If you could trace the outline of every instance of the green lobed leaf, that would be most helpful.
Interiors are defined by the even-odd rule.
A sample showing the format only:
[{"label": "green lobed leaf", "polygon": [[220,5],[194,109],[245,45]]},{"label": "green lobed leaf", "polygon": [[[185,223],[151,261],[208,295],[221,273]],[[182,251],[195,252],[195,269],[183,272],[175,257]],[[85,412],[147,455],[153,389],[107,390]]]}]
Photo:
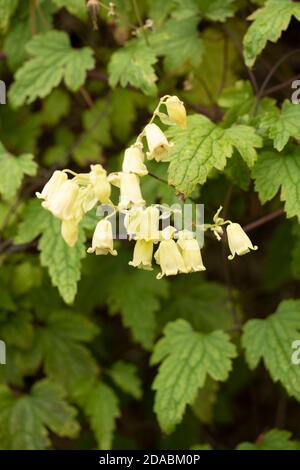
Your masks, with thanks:
[{"label": "green lobed leaf", "polygon": [[219,21],[223,22],[229,17],[233,16],[235,9],[234,0],[201,0],[201,2],[198,2],[200,10],[205,17],[212,21]]},{"label": "green lobed leaf", "polygon": [[9,91],[9,95],[12,106],[17,107],[25,103],[30,103],[34,101],[38,98],[43,98],[49,94],[53,88],[57,87],[63,79],[67,87],[72,91],[77,91],[83,84],[85,80],[87,70],[91,69],[94,65],[94,61],[91,49],[87,47],[79,49],[75,49],[71,47],[69,36],[65,32],[59,31],[50,31],[43,34],[39,34],[29,41],[26,47],[27,52],[32,58],[25,62],[23,66],[15,73],[15,81],[12,85]]},{"label": "green lobed leaf", "polygon": [[77,284],[81,276],[81,259],[86,256],[85,241],[84,233],[80,229],[78,241],[74,247],[69,247],[62,238],[60,229],[61,223],[58,219],[51,217],[48,222],[46,227],[39,242],[40,258],[42,266],[47,267],[52,281],[52,284],[57,287],[62,297],[66,303],[73,303],[77,290]]},{"label": "green lobed leaf", "polygon": [[287,29],[293,15],[300,21],[300,6],[298,3],[288,0],[267,0],[264,6],[253,13],[249,18],[250,20],[254,20],[248,29],[243,41],[245,61],[250,68],[254,63],[256,58],[259,55],[266,45],[267,41],[276,42],[280,37],[283,31]]},{"label": "green lobed leaf", "polygon": [[282,301],[275,313],[264,319],[257,319],[249,320],[244,326],[243,331],[242,344],[245,350],[246,359],[249,366],[252,369],[256,368],[261,359],[275,382],[279,381],[287,391],[289,395],[293,396],[300,401],[300,369],[292,363],[292,352],[293,354],[292,342],[300,338],[300,300],[291,300]]},{"label": "green lobed leaf", "polygon": [[272,199],[280,189],[280,198],[284,203],[284,208],[288,218],[296,216],[300,222],[300,194],[299,190],[300,180],[300,156],[297,149],[290,149],[288,154],[282,154],[270,151],[265,151],[261,153],[252,173],[255,180],[255,190],[258,192],[260,200],[263,204]]},{"label": "green lobed leaf", "polygon": [[187,404],[192,404],[196,398],[198,390],[204,386],[207,376],[218,381],[223,381],[227,379],[232,366],[232,360],[236,355],[235,346],[231,343],[228,335],[221,330],[206,334],[195,331],[188,322],[182,319],[167,324],[164,331],[164,336],[155,346],[151,361],[153,365],[162,362],[152,387],[156,391],[154,409],[162,429],[166,432],[171,432],[182,419]]},{"label": "green lobed leaf", "polygon": [[172,18],[162,25],[161,28],[154,32],[149,38],[150,43],[157,55],[161,55],[165,57],[165,65],[168,70],[178,69],[179,68],[186,64],[196,66],[201,63],[203,51],[203,43],[200,37],[197,28],[199,20],[196,16],[180,19]]},{"label": "green lobed leaf", "polygon": [[92,340],[98,332],[98,328],[89,320],[81,315],[72,312],[64,311],[55,311],[43,318],[45,325],[37,330],[32,352],[35,353],[37,360],[43,361],[46,374],[52,379],[62,384],[71,394],[75,383],[80,379],[87,379],[96,375],[98,371],[96,363],[90,352],[83,343]]},{"label": "green lobed leaf", "polygon": [[29,394],[25,395],[17,396],[5,386],[0,386],[0,448],[8,450],[42,450],[50,446],[49,430],[60,436],[70,437],[75,437],[80,429],[75,419],[76,410],[65,402],[65,390],[58,384],[52,383],[45,379],[34,384]]},{"label": "green lobed leaf", "polygon": [[20,186],[21,186],[24,175],[35,176],[37,169],[37,165],[33,160],[33,156],[30,154],[25,154],[18,157],[15,157],[6,151],[6,150],[0,141],[0,165],[1,169],[0,178],[0,193],[5,200],[9,200],[13,198],[16,194]]},{"label": "green lobed leaf", "polygon": [[96,437],[98,444],[100,450],[110,450],[112,446],[113,436],[116,424],[116,420],[120,415],[119,403],[116,395],[112,389],[107,385],[102,382],[94,386],[89,395],[88,400],[85,406],[85,413],[89,416],[91,425]]},{"label": "green lobed leaf", "polygon": [[288,431],[276,429],[273,429],[269,431],[260,435],[255,443],[253,444],[249,442],[244,442],[240,444],[236,447],[236,450],[300,450],[300,442],[291,439],[292,434]]},{"label": "green lobed leaf", "polygon": [[59,123],[61,119],[69,114],[71,104],[69,95],[61,89],[56,89],[44,100],[43,104],[42,115],[42,119],[45,124],[49,126],[55,126]]},{"label": "green lobed leaf", "polygon": [[280,152],[287,144],[290,137],[294,137],[296,139],[300,140],[300,108],[288,100],[284,100],[282,107],[281,112],[268,114],[261,121],[260,125],[262,128],[267,130],[269,136],[274,142],[274,147]]},{"label": "green lobed leaf", "polygon": [[124,326],[131,329],[134,340],[140,342],[147,350],[152,347],[156,332],[156,324],[155,313],[160,309],[160,299],[167,297],[167,290],[168,286],[167,282],[158,281],[152,273],[136,269],[132,272],[123,273],[119,276],[115,277],[109,288],[108,299],[109,312],[113,314],[120,312],[121,313]]},{"label": "green lobed leaf", "polygon": [[112,365],[109,371],[110,376],[114,382],[120,389],[129,394],[138,400],[142,397],[142,384],[140,379],[137,373],[137,368],[134,364],[120,360]]},{"label": "green lobed leaf", "polygon": [[124,47],[114,52],[108,65],[109,79],[110,86],[115,87],[119,81],[121,87],[125,87],[129,84],[137,88],[139,88],[147,95],[154,95],[156,92],[156,86],[155,84],[157,77],[153,66],[157,61],[154,51],[141,40],[134,39],[126,43]]},{"label": "green lobed leaf", "polygon": [[238,150],[242,157],[249,166],[253,165],[256,158],[256,148],[262,146],[262,139],[255,133],[255,129],[249,126],[241,125],[235,125],[225,130],[211,121],[207,117],[200,115],[193,115],[188,118],[188,126],[186,130],[170,129],[169,134],[173,139],[174,146],[170,151],[168,158],[170,160],[169,173],[169,184],[174,185],[176,189],[186,195],[190,195],[197,185],[205,183],[212,169],[223,170],[226,164],[226,159],[232,156],[234,147]]},{"label": "green lobed leaf", "polygon": [[27,243],[33,240],[39,236],[45,229],[51,217],[50,213],[43,208],[40,201],[36,198],[29,200],[22,212],[21,216],[22,220],[17,227],[17,232],[14,241],[15,244],[20,244]]}]

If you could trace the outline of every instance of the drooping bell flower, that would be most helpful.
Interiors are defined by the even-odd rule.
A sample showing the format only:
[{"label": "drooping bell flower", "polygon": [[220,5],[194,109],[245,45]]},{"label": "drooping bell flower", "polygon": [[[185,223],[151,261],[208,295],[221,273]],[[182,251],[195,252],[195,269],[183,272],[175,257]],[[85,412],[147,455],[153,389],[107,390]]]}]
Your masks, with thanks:
[{"label": "drooping bell flower", "polygon": [[187,117],[185,107],[182,101],[176,96],[170,96],[165,102],[165,103],[167,110],[168,115],[170,119],[180,127],[184,129],[187,127]]},{"label": "drooping bell flower", "polygon": [[150,241],[142,240],[137,240],[135,246],[133,256],[133,260],[129,262],[129,265],[142,269],[147,270],[152,270],[153,242],[149,240]]},{"label": "drooping bell flower", "polygon": [[111,173],[108,178],[111,183],[112,184],[120,188],[120,192],[119,209],[125,209],[134,206],[134,205],[141,206],[145,205],[145,201],[142,196],[140,186],[139,178],[136,174],[130,173],[119,172],[117,173]]},{"label": "drooping bell flower", "polygon": [[133,206],[133,207],[126,211],[126,213],[124,219],[124,225],[129,236],[129,240],[136,237],[135,236],[138,230],[143,212],[143,208],[140,206]]},{"label": "drooping bell flower", "polygon": [[104,220],[99,221],[95,229],[92,240],[92,247],[88,248],[87,253],[96,253],[96,255],[107,255],[108,253],[114,256],[117,256],[117,251],[113,249],[113,234],[112,225],[110,221],[106,219],[102,219]]},{"label": "drooping bell flower", "polygon": [[159,127],[156,124],[152,123],[145,126],[145,133],[148,146],[150,152],[147,152],[147,156],[148,160],[154,159],[158,162],[163,161],[172,145],[173,144],[169,143],[165,135]]},{"label": "drooping bell flower", "polygon": [[172,238],[175,230],[173,227],[167,227],[161,232],[162,239],[156,252],[154,256],[156,263],[160,265],[161,269],[161,273],[157,275],[157,279],[161,279],[164,275],[168,276],[173,275],[180,273],[186,273],[187,271],[181,254],[176,243]]},{"label": "drooping bell flower", "polygon": [[40,192],[36,192],[36,196],[40,199],[45,199],[43,200],[51,199],[55,194],[64,182],[66,182],[68,178],[67,174],[64,172],[59,170],[55,170],[48,182],[45,185],[40,194]]},{"label": "drooping bell flower", "polygon": [[89,180],[92,186],[95,196],[100,203],[106,204],[110,203],[111,187],[107,177],[107,171],[103,168],[101,164],[97,164],[95,165],[91,165],[91,170],[89,174]]},{"label": "drooping bell flower", "polygon": [[230,223],[226,228],[229,247],[231,253],[228,257],[229,260],[232,260],[236,254],[240,256],[245,254],[252,250],[257,250],[258,248],[257,246],[253,246],[252,242],[242,228],[239,223]]},{"label": "drooping bell flower", "polygon": [[137,226],[136,234],[135,238],[138,239],[158,241],[160,236],[159,231],[159,224],[160,212],[158,208],[154,206],[150,206],[141,212],[139,223]]},{"label": "drooping bell flower", "polygon": [[50,197],[48,196],[46,200],[42,204],[42,206],[50,211],[56,217],[63,220],[77,219],[82,217],[82,209],[79,203],[79,187],[76,183],[71,180],[67,180],[59,186],[58,190]]},{"label": "drooping bell flower", "polygon": [[78,232],[79,224],[80,220],[76,219],[72,219],[68,220],[62,220],[61,229],[61,234],[68,246],[72,247],[76,244],[78,237]]},{"label": "drooping bell flower", "polygon": [[144,163],[144,154],[142,150],[140,145],[137,144],[130,147],[125,150],[123,162],[122,167],[122,171],[126,173],[133,173],[139,176],[144,176],[148,174],[147,168]]},{"label": "drooping bell flower", "polygon": [[177,244],[180,250],[187,272],[194,272],[207,270],[203,264],[200,248],[197,240],[193,237],[193,233],[187,230],[179,231],[179,238]]}]

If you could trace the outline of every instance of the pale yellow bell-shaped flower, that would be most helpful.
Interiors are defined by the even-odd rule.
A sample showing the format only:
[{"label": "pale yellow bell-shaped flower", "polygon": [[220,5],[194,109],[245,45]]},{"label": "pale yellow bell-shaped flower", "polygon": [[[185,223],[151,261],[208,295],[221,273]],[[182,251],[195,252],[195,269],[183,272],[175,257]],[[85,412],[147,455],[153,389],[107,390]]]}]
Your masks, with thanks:
[{"label": "pale yellow bell-shaped flower", "polygon": [[147,153],[147,158],[150,160],[154,159],[158,162],[163,161],[167,154],[169,149],[173,146],[171,143],[169,143],[165,135],[159,127],[156,124],[152,123],[145,126],[145,133],[148,146],[149,150]]},{"label": "pale yellow bell-shaped flower", "polygon": [[147,270],[152,270],[153,242],[151,241],[141,240],[137,240],[135,246],[133,256],[133,260],[129,262],[129,265],[142,269]]},{"label": "pale yellow bell-shaped flower", "polygon": [[91,170],[89,174],[89,180],[92,186],[95,195],[98,200],[103,204],[110,203],[111,187],[107,177],[107,171],[103,168],[101,164],[97,164],[95,165],[91,165]]},{"label": "pale yellow bell-shaped flower", "polygon": [[187,272],[194,272],[207,270],[203,264],[200,248],[197,240],[193,237],[193,233],[187,230],[179,231],[179,238],[177,244],[180,250],[181,255],[182,255]]},{"label": "pale yellow bell-shaped flower", "polygon": [[147,241],[151,240],[158,241],[160,237],[159,228],[159,224],[160,212],[158,208],[153,206],[149,206],[144,210],[141,213],[135,236],[136,239],[142,239]]},{"label": "pale yellow bell-shaped flower", "polygon": [[66,173],[62,171],[58,170],[55,170],[48,182],[45,185],[41,193],[40,192],[36,192],[36,196],[40,199],[44,199],[44,200],[52,198],[64,182],[67,181],[68,177]]},{"label": "pale yellow bell-shaped flower", "polygon": [[141,206],[145,205],[145,201],[142,196],[140,186],[139,178],[136,174],[130,173],[119,172],[117,173],[111,173],[108,178],[111,183],[112,184],[120,188],[120,192],[119,209],[125,209],[134,206],[134,205]]},{"label": "pale yellow bell-shaped flower", "polygon": [[236,254],[240,256],[245,254],[252,250],[256,250],[259,248],[253,245],[251,241],[240,225],[241,224],[235,223],[230,223],[227,227],[226,232],[227,230],[227,236],[229,247],[231,253],[228,257],[229,260],[232,260]]},{"label": "pale yellow bell-shaped flower", "polygon": [[88,184],[88,186],[80,188],[78,199],[78,203],[81,205],[83,213],[85,213],[89,211],[97,204],[98,200],[98,199],[95,194],[93,188],[91,184]]},{"label": "pale yellow bell-shaped flower", "polygon": [[79,187],[76,183],[71,180],[67,180],[60,186],[56,193],[46,199],[42,204],[42,206],[50,211],[54,216],[63,220],[69,220],[74,218],[78,219],[78,218],[82,217],[82,208],[79,202]]},{"label": "pale yellow bell-shaped flower", "polygon": [[133,145],[125,150],[123,162],[122,167],[122,171],[126,173],[133,173],[139,176],[144,176],[148,174],[147,168],[144,163],[144,154],[142,150],[140,145]]},{"label": "pale yellow bell-shaped flower", "polygon": [[130,240],[136,235],[141,219],[143,212],[143,208],[140,206],[133,206],[131,209],[127,210],[124,219],[124,225],[125,227]]},{"label": "pale yellow bell-shaped flower", "polygon": [[76,219],[71,219],[69,220],[63,220],[61,226],[61,234],[66,243],[71,247],[72,247],[76,244],[78,237],[78,232],[79,224],[80,220]]},{"label": "pale yellow bell-shaped flower", "polygon": [[103,255],[112,254],[113,256],[117,256],[117,251],[113,249],[113,234],[112,225],[110,221],[106,219],[102,219],[97,225],[94,232],[92,240],[92,247],[88,248],[87,253],[96,253],[96,255]]},{"label": "pale yellow bell-shaped flower", "polygon": [[176,243],[172,238],[174,231],[174,227],[168,227],[163,230],[161,235],[162,239],[156,252],[154,256],[156,263],[160,265],[161,269],[161,273],[157,275],[157,279],[161,279],[164,275],[168,276],[173,275],[180,273],[187,273],[187,270],[185,266],[184,261]]},{"label": "pale yellow bell-shaped flower", "polygon": [[165,103],[167,110],[168,115],[170,119],[180,127],[184,129],[187,127],[187,119],[186,110],[184,105],[182,101],[176,96],[170,96],[165,102]]}]

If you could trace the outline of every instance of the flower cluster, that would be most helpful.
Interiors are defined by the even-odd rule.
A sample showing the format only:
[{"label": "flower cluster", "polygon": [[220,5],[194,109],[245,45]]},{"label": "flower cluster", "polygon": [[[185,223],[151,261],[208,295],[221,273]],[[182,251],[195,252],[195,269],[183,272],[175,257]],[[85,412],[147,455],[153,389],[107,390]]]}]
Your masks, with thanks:
[{"label": "flower cluster", "polygon": [[[75,173],[68,169],[55,171],[40,193],[36,193],[38,198],[43,200],[42,205],[61,221],[61,235],[67,244],[73,248],[77,240],[79,224],[85,214],[99,203],[111,206],[114,212],[122,213],[128,238],[135,241],[133,257],[129,264],[140,269],[152,270],[153,257],[162,270],[156,277],[159,279],[166,276],[205,270],[198,241],[191,230],[178,230],[170,225],[160,228],[163,216],[158,205],[145,206],[139,180],[149,174],[144,160],[164,161],[173,145],[158,125],[153,122],[157,116],[166,125],[177,125],[184,129],[187,125],[186,111],[183,103],[175,96],[164,96],[160,101],[150,121],[136,139],[135,143],[125,150],[121,171],[108,174],[101,164],[91,165],[89,173]],[[224,220],[220,215],[221,207],[213,218],[213,224],[202,225],[203,230],[211,230],[219,241],[223,234],[223,226],[227,225],[226,231],[231,254],[228,259],[233,259],[235,254],[242,255],[257,248],[252,243],[239,224]],[[113,228],[109,215],[97,223],[92,239],[92,246],[86,251],[100,255],[117,255],[114,245]],[[115,206],[111,200],[111,186],[116,186],[119,190],[119,203]],[[165,106],[166,112],[161,112],[161,106]],[[143,149],[147,143],[147,150]]]}]

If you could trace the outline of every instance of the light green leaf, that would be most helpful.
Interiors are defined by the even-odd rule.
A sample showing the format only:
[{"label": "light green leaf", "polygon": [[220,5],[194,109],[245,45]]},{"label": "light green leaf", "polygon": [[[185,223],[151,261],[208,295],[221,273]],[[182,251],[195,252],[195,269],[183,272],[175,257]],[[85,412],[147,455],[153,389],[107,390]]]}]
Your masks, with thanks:
[{"label": "light green leaf", "polygon": [[114,277],[113,281],[109,287],[108,302],[110,313],[114,314],[119,312],[121,313],[124,326],[131,329],[134,340],[139,342],[147,349],[151,348],[156,332],[156,324],[155,313],[160,309],[160,299],[167,296],[167,283],[158,281],[152,273],[136,269],[131,272],[127,272],[125,277],[123,272],[120,277]]},{"label": "light green leaf", "polygon": [[21,185],[24,175],[35,176],[37,169],[37,165],[33,160],[33,156],[30,154],[25,154],[18,157],[15,157],[6,151],[6,150],[0,142],[0,165],[1,169],[0,176],[0,193],[5,200],[10,200],[16,195],[17,191]]},{"label": "light green leaf", "polygon": [[58,7],[60,8],[64,7],[72,14],[78,17],[83,20],[87,19],[87,12],[86,1],[84,0],[53,0],[54,4]]},{"label": "light green leaf", "polygon": [[136,399],[140,399],[142,395],[142,384],[140,379],[137,374],[137,367],[133,364],[128,362],[122,361],[118,361],[112,365],[109,371],[110,376],[117,386],[118,386],[125,392],[131,395]]},{"label": "light green leaf", "polygon": [[300,139],[300,107],[287,100],[285,100],[282,106],[281,112],[276,113],[269,114],[271,115],[266,114],[265,118],[263,118],[260,124],[262,128],[267,130],[269,136],[274,142],[274,147],[280,152],[286,145],[290,137],[294,137],[296,139]]},{"label": "light green leaf", "polygon": [[290,150],[289,153],[284,155],[276,152],[262,152],[253,170],[253,176],[255,179],[255,188],[259,195],[260,200],[263,204],[272,199],[281,187],[280,199],[285,203],[284,207],[288,218],[296,216],[300,222],[300,194],[299,190],[300,186],[300,154],[295,150]]},{"label": "light green leaf", "polygon": [[40,256],[42,266],[47,267],[52,281],[52,284],[57,287],[62,297],[66,303],[73,303],[77,290],[77,284],[81,276],[81,259],[86,256],[85,239],[83,232],[80,230],[78,241],[74,247],[69,247],[62,238],[60,229],[61,223],[58,219],[51,217],[48,222],[46,228],[43,233],[38,246],[41,253]]},{"label": "light green leaf", "polygon": [[300,450],[300,442],[292,440],[291,437],[292,434],[288,431],[276,429],[272,429],[272,430],[260,435],[256,442],[253,444],[249,442],[243,442],[237,446],[236,450]]},{"label": "light green leaf", "polygon": [[90,419],[91,426],[96,436],[99,448],[102,450],[110,450],[112,446],[113,436],[116,424],[116,420],[120,415],[118,399],[113,390],[107,385],[103,383],[98,383],[90,392],[87,403],[85,406],[85,410]]},{"label": "light green leaf", "polygon": [[199,20],[196,16],[180,19],[172,18],[165,23],[161,28],[149,36],[149,40],[155,52],[159,55],[165,56],[165,62],[166,68],[171,70],[179,68],[188,63],[190,65],[196,66],[201,63],[203,50],[203,44],[198,32],[197,27]]},{"label": "light green leaf", "polygon": [[87,70],[93,68],[94,62],[91,49],[87,47],[79,49],[75,49],[71,47],[70,40],[67,34],[61,31],[50,31],[46,33],[37,35],[27,44],[26,48],[28,53],[32,58],[25,62],[23,66],[18,70],[15,76],[15,81],[12,85],[9,91],[9,95],[11,103],[15,108],[25,103],[30,103],[34,101],[38,98],[43,98],[49,94],[53,88],[57,87],[64,78],[66,86],[72,91],[77,91],[83,84],[85,80]]},{"label": "light green leaf", "polygon": [[256,148],[262,147],[262,140],[260,136],[256,134],[255,129],[252,127],[244,125],[235,125],[225,130],[226,136],[231,145],[235,147],[240,154],[243,159],[250,168],[254,165],[257,157]]},{"label": "light green leaf", "polygon": [[13,243],[20,244],[27,243],[33,240],[41,234],[46,227],[51,217],[50,213],[43,208],[40,201],[36,198],[30,199],[28,203],[25,207],[21,215],[22,221],[18,224],[17,229],[17,233]]},{"label": "light green leaf", "polygon": [[154,51],[141,40],[134,39],[126,43],[124,47],[113,53],[108,67],[109,75],[109,82],[110,86],[115,87],[119,81],[122,87],[125,87],[129,84],[144,91],[145,94],[150,95],[154,95],[156,92],[156,86],[155,84],[157,77],[153,66],[157,61]]},{"label": "light green leaf", "polygon": [[234,0],[202,0],[198,3],[201,13],[207,18],[212,21],[219,21],[223,22],[229,17],[233,16],[235,9]]},{"label": "light green leaf", "polygon": [[80,429],[75,419],[76,410],[65,402],[65,393],[63,389],[59,384],[55,384],[45,379],[35,383],[28,395],[24,395],[18,396],[14,394],[6,387],[0,385],[0,448],[7,450],[42,450],[51,446],[51,442],[49,436],[49,430],[60,436],[70,437],[75,437]]},{"label": "light green leaf", "polygon": [[181,318],[167,325],[164,331],[164,337],[156,344],[152,358],[152,364],[162,363],[159,368],[158,374],[154,380],[153,387],[156,392],[154,409],[157,415],[161,428],[166,432],[171,432],[182,419],[187,404],[192,404],[196,398],[198,390],[204,386],[207,376],[218,381],[223,381],[227,379],[232,366],[232,360],[236,355],[235,346],[231,343],[227,334],[220,330],[205,334],[193,330],[190,324]]},{"label": "light green leaf", "polygon": [[300,401],[300,368],[296,366],[292,363],[292,356],[293,350],[292,345],[293,341],[300,338],[300,300],[286,300],[281,303],[275,313],[264,319],[259,319],[249,320],[243,328],[244,332],[242,339],[242,344],[245,349],[246,359],[251,369],[256,368],[261,358],[275,383],[279,381],[287,391],[289,395],[293,396]]},{"label": "light green leaf", "polygon": [[226,164],[226,159],[232,156],[234,147],[237,149],[245,161],[249,166],[253,165],[256,158],[256,147],[261,147],[262,143],[261,139],[255,132],[253,127],[241,125],[235,125],[225,130],[211,121],[207,117],[200,115],[193,115],[188,118],[188,126],[186,130],[170,129],[169,134],[173,140],[174,146],[171,150],[168,159],[170,160],[169,173],[169,183],[175,186],[177,190],[189,196],[195,188],[197,184],[203,184],[207,179],[209,174],[212,169],[223,170]]},{"label": "light green leaf", "polygon": [[43,102],[42,115],[42,119],[45,124],[49,126],[54,126],[58,124],[60,120],[68,114],[70,110],[70,98],[68,94],[62,90],[56,88]]},{"label": "light green leaf", "polygon": [[261,8],[255,11],[248,19],[254,20],[243,39],[244,49],[244,53],[246,64],[250,67],[254,64],[256,57],[259,55],[266,45],[267,41],[276,42],[280,37],[282,32],[287,29],[293,15],[300,21],[300,6],[298,3],[288,0],[267,0],[265,5]]}]

